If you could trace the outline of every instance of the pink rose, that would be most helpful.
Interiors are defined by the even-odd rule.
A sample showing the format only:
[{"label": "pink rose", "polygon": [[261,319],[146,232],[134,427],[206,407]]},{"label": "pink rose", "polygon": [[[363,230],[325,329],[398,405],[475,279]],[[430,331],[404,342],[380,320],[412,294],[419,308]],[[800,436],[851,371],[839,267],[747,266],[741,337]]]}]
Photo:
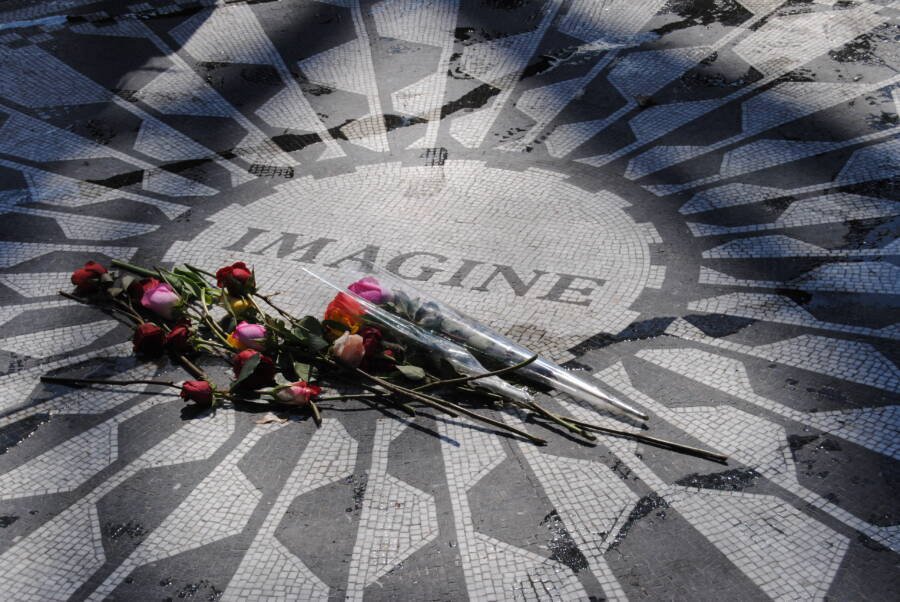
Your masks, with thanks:
[{"label": "pink rose", "polygon": [[250,349],[261,351],[265,348],[265,340],[267,336],[267,329],[262,325],[242,321],[236,327],[229,337],[229,342],[239,350]]},{"label": "pink rose", "polygon": [[344,332],[333,344],[332,350],[335,357],[342,362],[350,366],[355,367],[359,366],[365,354],[364,339],[359,335]]},{"label": "pink rose", "polygon": [[181,301],[180,297],[168,283],[162,283],[152,278],[148,283],[144,285],[144,291],[141,300],[141,305],[166,319],[172,319],[174,310],[177,305]]},{"label": "pink rose", "polygon": [[311,385],[301,380],[279,389],[275,393],[275,398],[281,403],[293,405],[304,406],[308,404],[311,399],[317,396],[321,393],[321,388],[315,385]]},{"label": "pink rose", "polygon": [[391,300],[392,295],[389,289],[380,284],[376,278],[370,276],[366,276],[348,286],[348,290],[365,299],[376,304],[380,304]]}]

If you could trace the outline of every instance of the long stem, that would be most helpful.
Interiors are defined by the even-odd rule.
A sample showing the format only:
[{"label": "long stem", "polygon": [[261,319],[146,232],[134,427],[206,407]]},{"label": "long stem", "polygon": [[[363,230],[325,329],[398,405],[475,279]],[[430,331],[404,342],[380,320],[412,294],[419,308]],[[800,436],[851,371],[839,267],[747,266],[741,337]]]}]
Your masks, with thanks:
[{"label": "long stem", "polygon": [[[416,416],[416,410],[411,406],[398,400],[389,397],[389,392],[382,391],[375,387],[364,383],[357,383],[360,387],[375,393],[374,400],[377,401],[383,401],[399,408],[410,416]],[[359,398],[365,401],[366,401],[366,398]]]},{"label": "long stem", "polygon": [[184,369],[190,373],[195,378],[209,382],[211,381],[206,373],[189,359],[183,355],[178,355],[177,359]]},{"label": "long stem", "polygon": [[[107,309],[116,312],[129,318],[134,321],[138,321],[136,323],[141,324],[145,321],[140,316],[134,315],[114,305],[110,305],[106,306],[101,306],[101,309]],[[85,305],[94,305],[94,304],[73,294],[63,291],[58,291],[58,294],[63,297]]]},{"label": "long stem", "polygon": [[344,395],[326,396],[318,397],[316,400],[320,402],[325,401],[339,401],[355,399],[372,399],[384,396],[374,393],[363,393],[361,394],[352,394]]},{"label": "long stem", "polygon": [[74,378],[47,376],[41,376],[40,381],[45,383],[75,385],[103,384],[121,386],[140,384],[163,386],[180,389],[180,386],[171,381],[145,380],[140,379],[130,380],[102,379],[78,378]]},{"label": "long stem", "polygon": [[121,268],[139,275],[153,278],[158,276],[157,272],[152,270],[123,261],[114,259],[110,262],[112,266]]},{"label": "long stem", "polygon": [[544,445],[547,441],[501,422],[479,414],[451,402],[444,400],[396,385],[378,377],[371,375],[357,368],[355,371],[359,374],[376,382],[382,386],[397,393],[411,398],[451,415],[461,414],[490,425],[516,434],[539,445]]},{"label": "long stem", "polygon": [[654,446],[704,458],[713,461],[721,463],[727,463],[727,456],[716,452],[663,439],[643,434],[600,426],[565,417],[563,418],[583,428],[593,431],[620,437],[627,438],[642,442]]},{"label": "long stem", "polygon": [[218,327],[210,316],[206,299],[206,291],[202,289],[200,297],[201,305],[203,312],[204,320],[213,332],[221,341],[226,347],[230,348],[227,338],[224,334]]},{"label": "long stem", "polygon": [[[271,301],[271,296],[263,295],[259,293],[253,293],[253,295],[261,299],[265,302],[283,317],[293,324],[298,324],[299,322],[296,318],[289,313],[282,309]],[[256,306],[255,302],[253,306]]]},{"label": "long stem", "polygon": [[472,376],[467,376],[456,378],[436,381],[414,388],[415,391],[421,391],[440,386],[452,385],[464,383],[493,376],[499,376],[519,369],[537,360],[539,356],[535,355],[517,364],[500,369]]},{"label": "long stem", "polygon": [[596,437],[582,427],[576,424],[566,417],[552,413],[536,403],[530,403],[522,406],[535,412],[547,419],[588,440],[595,441]]},{"label": "long stem", "polygon": [[200,275],[205,275],[211,278],[216,279],[216,275],[187,263],[184,264],[186,268]]}]

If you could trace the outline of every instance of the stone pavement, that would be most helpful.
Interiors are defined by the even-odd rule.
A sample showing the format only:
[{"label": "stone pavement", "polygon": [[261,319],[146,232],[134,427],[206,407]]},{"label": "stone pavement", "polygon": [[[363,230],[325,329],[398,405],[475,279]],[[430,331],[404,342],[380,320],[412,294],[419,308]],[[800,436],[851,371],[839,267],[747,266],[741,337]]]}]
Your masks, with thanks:
[{"label": "stone pavement", "polygon": [[[243,2],[203,0],[6,0],[0,4],[0,360],[0,594],[4,600],[291,600],[774,599],[891,600],[900,588],[898,299],[900,7],[886,0],[294,0]],[[607,436],[591,447],[531,422],[523,427],[550,439],[542,449],[464,422],[422,416],[413,421],[348,403],[329,412],[321,429],[299,416],[284,424],[256,425],[256,415],[228,410],[193,417],[176,397],[131,388],[88,390],[39,385],[43,373],[131,378],[178,373],[131,359],[128,330],[106,316],[55,295],[84,260],[115,258],[212,266],[243,258],[297,311],[316,312],[314,288],[300,268],[311,265],[323,273],[350,261],[372,260],[574,369],[582,370],[650,414],[649,433],[728,453],[728,467]],[[628,428],[629,424],[558,395],[545,402],[587,420]],[[522,425],[520,414],[499,414],[508,423]]]}]

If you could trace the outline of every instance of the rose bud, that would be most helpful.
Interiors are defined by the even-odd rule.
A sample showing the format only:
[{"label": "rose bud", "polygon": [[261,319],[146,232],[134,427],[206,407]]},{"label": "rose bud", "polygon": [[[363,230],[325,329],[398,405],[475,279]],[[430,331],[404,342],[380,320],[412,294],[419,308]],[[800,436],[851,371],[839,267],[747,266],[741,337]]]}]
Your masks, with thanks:
[{"label": "rose bud", "polygon": [[274,396],[280,403],[291,405],[303,406],[308,405],[309,401],[321,393],[321,388],[316,385],[311,385],[301,380],[287,386],[277,389]]},{"label": "rose bud", "polygon": [[372,368],[376,371],[381,372],[389,371],[396,366],[397,362],[396,355],[394,351],[390,349],[386,349],[382,351],[381,356],[380,356],[371,361]]},{"label": "rose bud", "polygon": [[346,332],[333,343],[332,352],[335,357],[342,362],[350,366],[355,367],[359,366],[365,354],[364,339],[359,335]]},{"label": "rose bud", "polygon": [[[344,293],[338,293],[327,307],[323,319],[341,324],[347,327],[351,333],[355,333],[359,328],[361,324],[361,317],[364,311],[361,305],[352,297]],[[339,336],[339,332],[335,332],[334,329],[329,329],[334,336]]]},{"label": "rose bud", "polygon": [[252,309],[252,305],[246,300],[242,298],[227,297],[224,301],[230,307],[231,313],[239,316]]},{"label": "rose bud", "polygon": [[239,350],[250,349],[254,349],[261,352],[264,348],[268,330],[262,325],[242,321],[236,326],[234,331],[228,337],[229,344]]},{"label": "rose bud", "polygon": [[255,292],[256,288],[254,275],[244,262],[237,262],[231,265],[221,268],[216,272],[217,286],[221,288],[225,288],[231,295],[240,297]]},{"label": "rose bud", "polygon": [[276,368],[272,359],[252,349],[247,349],[234,356],[232,363],[234,373],[236,378],[240,376],[245,363],[255,356],[260,356],[260,362],[251,374],[237,385],[238,389],[249,390],[259,389],[265,387],[272,386],[277,372]]},{"label": "rose bud", "polygon": [[164,352],[166,337],[164,332],[158,325],[151,323],[144,323],[136,328],[133,338],[133,349],[135,353],[149,357],[158,357]]},{"label": "rose bud", "polygon": [[166,335],[165,340],[166,348],[177,353],[184,353],[192,350],[191,339],[190,323],[179,323]]},{"label": "rose bud", "polygon": [[202,407],[209,407],[213,404],[214,394],[212,387],[207,381],[199,380],[201,381],[187,381],[182,384],[180,395],[185,401],[191,401]]},{"label": "rose bud", "polygon": [[378,304],[390,301],[392,297],[391,291],[379,283],[377,279],[371,276],[367,276],[348,286],[348,290],[373,303]]},{"label": "rose bud", "polygon": [[162,283],[155,279],[150,279],[147,283],[143,284],[144,291],[141,301],[141,305],[166,319],[172,319],[174,310],[181,300],[180,297],[168,283]]},{"label": "rose bud", "polygon": [[71,281],[76,287],[76,292],[83,295],[93,293],[100,289],[101,279],[107,272],[106,268],[97,262],[89,261],[83,267],[74,271],[71,276]]},{"label": "rose bud", "polygon": [[382,333],[377,327],[371,326],[366,326],[357,333],[363,338],[364,356],[362,363],[364,368],[372,367],[372,361],[380,355],[382,347],[381,343],[382,339]]},{"label": "rose bud", "polygon": [[381,347],[381,341],[383,337],[382,332],[377,327],[371,326],[366,326],[357,333],[363,338],[366,355],[374,355],[380,351]]}]

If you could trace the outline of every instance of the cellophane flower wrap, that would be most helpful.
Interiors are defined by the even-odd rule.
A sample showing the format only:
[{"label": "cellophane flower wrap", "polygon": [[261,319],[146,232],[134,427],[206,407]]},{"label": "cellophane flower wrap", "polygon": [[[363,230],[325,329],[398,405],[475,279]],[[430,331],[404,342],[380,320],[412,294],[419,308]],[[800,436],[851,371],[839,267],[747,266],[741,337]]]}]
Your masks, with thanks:
[{"label": "cellophane flower wrap", "polygon": [[[367,265],[365,271],[347,276],[346,290],[356,296],[358,301],[372,305],[443,339],[456,343],[476,356],[503,366],[513,366],[533,357],[535,353],[461,312],[423,292],[404,280],[384,270]],[[625,414],[644,420],[648,417],[641,411],[600,389],[598,385],[567,370],[546,358],[539,358],[518,370],[518,375],[616,413]]]}]

